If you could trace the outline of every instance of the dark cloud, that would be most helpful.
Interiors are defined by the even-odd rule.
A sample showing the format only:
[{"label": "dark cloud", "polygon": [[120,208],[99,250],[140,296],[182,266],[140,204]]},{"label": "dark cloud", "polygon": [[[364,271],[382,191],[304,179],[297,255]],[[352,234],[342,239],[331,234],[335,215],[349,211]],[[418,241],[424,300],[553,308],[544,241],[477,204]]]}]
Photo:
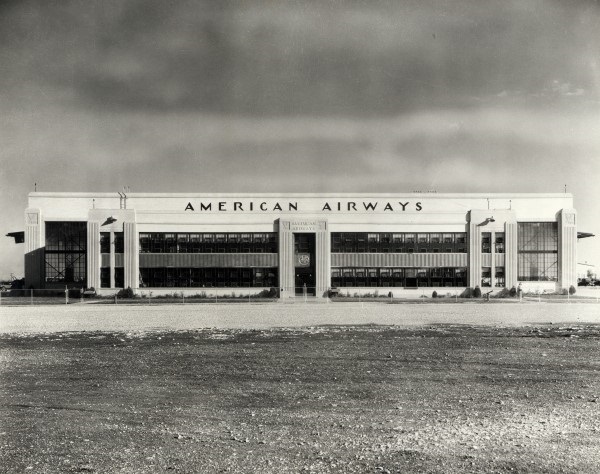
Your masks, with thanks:
[{"label": "dark cloud", "polygon": [[461,2],[273,2],[268,0],[184,2],[126,0],[118,2],[25,2],[4,14],[5,38],[12,51],[26,50],[29,57],[10,60],[21,75],[41,71],[58,87],[70,87],[85,106],[165,111],[184,110],[253,115],[290,115],[305,114],[334,115],[395,114],[422,107],[478,106],[478,101],[511,90],[533,97],[557,80],[598,99],[598,85],[593,63],[600,38],[599,9],[596,4],[529,0],[514,2],[486,2],[465,0]]}]

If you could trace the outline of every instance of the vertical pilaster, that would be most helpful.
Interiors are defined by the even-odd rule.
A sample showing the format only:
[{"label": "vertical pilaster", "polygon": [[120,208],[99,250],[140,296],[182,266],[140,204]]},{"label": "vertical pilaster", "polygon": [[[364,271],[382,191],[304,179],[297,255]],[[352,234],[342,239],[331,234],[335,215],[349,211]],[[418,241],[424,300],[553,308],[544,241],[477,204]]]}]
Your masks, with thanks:
[{"label": "vertical pilaster", "polygon": [[330,249],[330,240],[327,221],[319,221],[315,239],[316,265],[316,296],[325,296],[330,286],[330,260],[331,256]]},{"label": "vertical pilaster", "polygon": [[505,269],[506,287],[510,289],[511,288],[518,285],[518,258],[517,249],[518,243],[517,236],[518,226],[517,222],[507,222],[505,225]]},{"label": "vertical pilaster", "polygon": [[295,295],[294,284],[295,286],[293,253],[294,247],[293,238],[293,234],[290,229],[290,221],[279,220],[279,276],[281,295],[280,293],[281,298],[291,297]]},{"label": "vertical pilaster", "polygon": [[559,240],[558,245],[559,281],[559,287],[568,289],[572,285],[577,287],[576,248],[577,242],[576,219],[576,211],[573,209],[562,209],[558,214],[558,236]]},{"label": "vertical pilaster", "polygon": [[496,286],[496,276],[495,247],[495,238],[496,240],[495,234],[495,230],[490,233],[490,261],[491,259],[490,270],[491,277],[490,279],[491,289],[494,289]]},{"label": "vertical pilaster", "polygon": [[109,260],[110,272],[109,270],[110,278],[110,288],[115,288],[115,240],[114,242],[115,237],[115,233],[112,229],[110,232],[109,238],[110,246],[109,244],[110,251],[109,256]]},{"label": "vertical pilaster", "polygon": [[25,282],[25,288],[33,287],[40,288],[44,288],[44,278],[45,274],[44,267],[44,248],[45,244],[43,224],[41,212],[39,209],[28,208],[25,212],[25,231],[24,235],[25,255],[25,266],[24,270]]},{"label": "vertical pilaster", "polygon": [[99,222],[92,222],[88,221],[87,226],[87,253],[86,257],[87,261],[87,287],[93,287],[97,289],[100,288],[100,264],[101,260],[100,251],[100,237]]},{"label": "vertical pilaster", "polygon": [[481,281],[481,269],[482,265],[481,248],[481,233],[477,224],[469,223],[468,229],[469,249],[468,248],[469,256],[469,279],[468,284],[471,288],[480,285]]},{"label": "vertical pilaster", "polygon": [[134,222],[125,222],[123,232],[124,230],[124,286],[125,288],[129,287],[133,289],[139,289],[139,239],[137,229],[137,224]]}]

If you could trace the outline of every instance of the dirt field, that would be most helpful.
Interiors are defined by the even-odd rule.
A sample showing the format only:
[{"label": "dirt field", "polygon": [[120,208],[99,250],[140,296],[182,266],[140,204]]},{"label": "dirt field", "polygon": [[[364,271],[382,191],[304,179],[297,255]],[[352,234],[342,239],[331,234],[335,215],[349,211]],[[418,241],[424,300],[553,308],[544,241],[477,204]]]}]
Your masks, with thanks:
[{"label": "dirt field", "polygon": [[587,473],[600,472],[600,325],[555,325],[502,328],[443,325],[415,328],[370,326],[248,330],[244,329],[207,329],[191,331],[131,333],[111,332],[58,333],[0,336],[0,469],[4,472],[256,472],[382,472],[475,473],[508,472]]}]

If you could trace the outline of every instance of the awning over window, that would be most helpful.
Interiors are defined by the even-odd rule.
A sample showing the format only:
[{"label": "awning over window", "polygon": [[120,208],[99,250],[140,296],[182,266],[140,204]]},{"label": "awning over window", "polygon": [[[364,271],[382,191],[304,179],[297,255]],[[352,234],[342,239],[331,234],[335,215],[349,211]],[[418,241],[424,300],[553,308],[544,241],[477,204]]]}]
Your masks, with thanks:
[{"label": "awning over window", "polygon": [[13,237],[15,240],[15,244],[24,243],[24,231],[20,231],[18,232],[12,232],[5,235],[8,237]]}]

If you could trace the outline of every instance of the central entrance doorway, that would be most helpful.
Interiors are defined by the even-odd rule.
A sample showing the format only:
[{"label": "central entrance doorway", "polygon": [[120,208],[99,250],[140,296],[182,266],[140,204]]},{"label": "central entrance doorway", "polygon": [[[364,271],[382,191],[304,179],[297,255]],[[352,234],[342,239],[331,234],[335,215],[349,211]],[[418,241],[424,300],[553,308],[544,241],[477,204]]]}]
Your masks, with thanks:
[{"label": "central entrance doorway", "polygon": [[315,233],[294,233],[294,263],[295,285],[295,295],[309,295],[316,296],[315,260]]}]

